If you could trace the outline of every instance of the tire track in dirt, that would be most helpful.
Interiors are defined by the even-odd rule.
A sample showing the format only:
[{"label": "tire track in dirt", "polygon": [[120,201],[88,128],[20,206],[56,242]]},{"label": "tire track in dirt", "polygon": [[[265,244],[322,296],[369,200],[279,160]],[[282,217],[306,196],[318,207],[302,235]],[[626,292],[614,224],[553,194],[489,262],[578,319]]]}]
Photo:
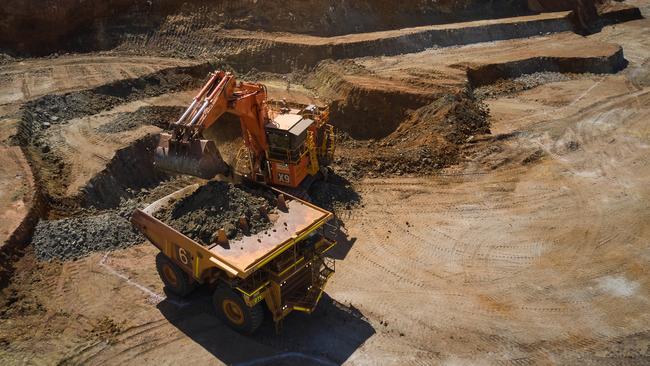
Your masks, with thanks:
[{"label": "tire track in dirt", "polygon": [[[623,258],[637,253],[645,235],[628,226],[624,229],[618,221],[630,221],[625,214],[621,217],[620,207],[635,206],[639,198],[624,198],[613,206],[599,199],[619,186],[629,195],[638,194],[642,175],[635,174],[635,180],[629,181],[631,163],[639,160],[628,158],[640,154],[637,143],[603,144],[609,130],[583,124],[614,108],[639,106],[637,99],[643,100],[645,93],[635,92],[588,101],[584,91],[581,99],[571,105],[571,113],[561,113],[552,120],[530,122],[534,132],[518,136],[505,153],[516,153],[516,149],[536,141],[538,133],[553,132],[541,146],[549,153],[546,158],[530,167],[522,167],[513,162],[488,174],[473,174],[466,180],[437,176],[421,179],[365,180],[358,185],[365,207],[355,212],[346,226],[354,237],[363,235],[370,243],[355,245],[348,256],[374,259],[376,267],[368,267],[362,278],[378,278],[385,270],[396,271],[412,282],[428,284],[423,290],[440,299],[449,299],[446,280],[464,290],[463,300],[457,303],[431,299],[423,300],[417,290],[410,291],[409,302],[398,301],[404,296],[400,279],[385,279],[378,289],[356,293],[350,279],[362,275],[343,264],[333,283],[334,295],[339,292],[377,322],[398,306],[402,315],[399,325],[425,338],[434,330],[413,331],[413,323],[437,324],[451,334],[473,334],[478,326],[485,332],[493,331],[487,324],[494,322],[511,336],[496,338],[488,334],[467,342],[482,349],[493,349],[496,364],[535,364],[559,357],[573,357],[612,343],[612,334],[626,334],[630,328],[619,326],[615,332],[603,319],[622,301],[603,293],[595,283],[609,276],[629,276],[628,268],[632,268]],[[549,145],[568,129],[575,131],[580,150],[559,155]],[[554,341],[547,343],[528,341],[517,330],[527,321],[530,327]],[[446,282],[436,278],[435,273],[444,273],[444,262],[459,262],[462,277],[442,276]],[[621,129],[633,122],[638,126],[642,113],[636,112],[624,118],[610,118]],[[425,242],[447,242],[446,248],[461,247],[465,251],[430,251]],[[452,323],[417,309],[423,302],[429,309],[436,309],[455,319]],[[583,166],[596,166],[604,172],[595,178],[581,177]],[[456,340],[442,353],[463,354]],[[544,324],[542,319],[553,319],[552,324],[574,324],[568,332],[561,332],[562,325]],[[638,297],[627,313],[635,313],[644,300]],[[427,263],[435,269],[432,277],[422,269]],[[406,221],[415,223],[408,228],[394,229]],[[623,242],[627,250],[637,248],[626,254],[617,249]],[[395,236],[385,240],[385,228],[389,228]],[[590,92],[598,93],[599,86],[590,88]],[[424,345],[428,349],[435,352],[436,346]]]},{"label": "tire track in dirt", "polygon": [[[68,92],[95,87],[113,81],[124,79],[135,78],[170,67],[191,65],[192,61],[168,58],[144,57],[133,57],[129,58],[110,56],[66,56],[48,60],[29,60],[13,64],[3,65],[0,69],[0,78],[8,85],[14,85],[18,90],[22,90],[21,95],[8,95],[4,98],[0,97],[0,105],[5,105],[11,103],[22,103],[47,94]],[[38,88],[33,90],[34,86]]]}]

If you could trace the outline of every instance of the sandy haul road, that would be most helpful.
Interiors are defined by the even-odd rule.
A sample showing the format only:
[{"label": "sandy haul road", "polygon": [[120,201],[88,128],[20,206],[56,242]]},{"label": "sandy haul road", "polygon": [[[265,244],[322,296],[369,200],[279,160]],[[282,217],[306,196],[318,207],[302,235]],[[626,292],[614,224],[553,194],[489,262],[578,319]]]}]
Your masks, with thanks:
[{"label": "sandy haul road", "polygon": [[[474,364],[478,363],[531,364],[561,363],[616,364],[646,364],[649,356],[648,280],[644,269],[649,261],[648,153],[650,89],[629,85],[626,74],[550,84],[513,96],[492,100],[493,112],[499,116],[498,102],[527,104],[532,98],[540,102],[561,92],[568,97],[560,106],[554,101],[552,116],[526,114],[527,123],[518,121],[516,137],[469,150],[470,163],[435,177],[364,180],[357,186],[366,206],[352,212],[346,223],[353,242],[339,246],[337,273],[328,291],[329,298],[313,318],[296,316],[287,321],[283,335],[275,338],[271,324],[264,324],[260,334],[247,339],[227,329],[214,318],[203,294],[189,300],[165,299],[153,266],[154,249],[147,245],[57,266],[23,262],[43,274],[27,296],[53,310],[23,309],[23,317],[3,326],[3,334],[10,334],[25,325],[48,324],[37,332],[38,343],[12,338],[8,360],[65,360],[72,364],[177,362],[265,364],[271,360],[293,363],[408,364]],[[519,117],[495,121],[495,129],[512,130],[508,122]]]},{"label": "sandy haul road", "polygon": [[[350,235],[359,238],[345,260],[341,262],[331,292],[335,298],[357,304],[364,314],[389,322],[389,328],[406,334],[408,341],[392,343],[392,350],[378,342],[387,360],[410,360],[415,363],[427,356],[440,362],[453,359],[470,363],[520,360],[526,363],[590,362],[631,361],[641,364],[648,361],[648,280],[644,270],[649,260],[648,160],[648,126],[650,90],[633,90],[630,95],[607,95],[611,80],[595,80],[602,86],[601,97],[595,88],[576,116],[569,108],[560,119],[530,122],[541,124],[533,130],[524,130],[527,137],[511,139],[487,157],[477,156],[481,167],[431,179],[366,180],[359,188],[367,206],[350,220]],[[531,165],[521,164],[537,152],[542,150],[542,160]],[[359,282],[374,285],[359,289]],[[373,338],[364,347],[372,348]],[[415,343],[421,352],[412,352]],[[491,172],[490,165],[501,165]],[[369,359],[360,355],[357,361]]]},{"label": "sandy haul road", "polygon": [[[187,300],[166,296],[154,267],[155,250],[149,243],[109,253],[96,253],[79,260],[66,262],[38,262],[30,251],[18,261],[11,284],[3,290],[5,305],[0,311],[0,358],[3,364],[216,364],[265,365],[269,364],[360,365],[496,364],[511,365],[548,364],[650,364],[650,285],[646,269],[650,261],[650,65],[648,47],[650,22],[643,20],[611,26],[588,38],[621,45],[629,64],[626,69],[614,75],[582,75],[528,89],[489,97],[492,135],[479,136],[462,149],[463,163],[430,176],[365,179],[355,183],[363,204],[343,215],[348,237],[336,248],[337,271],[316,314],[310,317],[298,314],[286,320],[282,335],[276,336],[270,321],[264,323],[259,333],[248,338],[231,331],[213,316],[207,292],[200,291]],[[67,144],[58,147],[74,155],[74,141],[85,141],[85,134],[121,113],[132,113],[142,106],[139,101],[101,114],[78,118],[66,128],[51,130]],[[177,105],[174,94],[166,94],[150,104],[156,106]],[[98,143],[96,147],[111,152],[111,145]],[[381,64],[381,60],[364,59],[365,64]],[[425,64],[426,54],[414,56]]]},{"label": "sandy haul road", "polygon": [[[646,364],[649,360],[648,278],[645,269],[650,258],[649,151],[650,91],[647,78],[648,52],[639,53],[639,40],[647,39],[647,20],[616,26],[617,40],[630,49],[630,67],[618,76],[600,76],[550,84],[488,101],[493,117],[492,132],[503,141],[467,150],[469,161],[463,168],[426,179],[365,180],[358,187],[366,205],[347,221],[351,236],[358,238],[345,260],[341,261],[330,294],[339,301],[355,303],[366,316],[389,324],[377,327],[381,335],[368,340],[360,352],[352,356],[351,363],[368,364],[378,360],[389,364],[422,363],[484,363],[527,364],[563,363],[598,364]],[[593,37],[612,39],[611,29]]]},{"label": "sandy haul road", "polygon": [[[23,309],[28,315],[3,326],[3,334],[10,334],[25,325],[48,324],[35,335],[39,342],[11,338],[11,352],[1,356],[20,364],[20,360],[65,361],[74,364],[177,362],[265,364],[271,362],[327,364],[345,362],[352,364],[474,364],[478,363],[531,364],[559,363],[646,364],[649,359],[648,280],[644,269],[649,262],[648,153],[650,89],[632,86],[625,74],[545,85],[520,94],[492,100],[494,115],[500,115],[499,103],[528,105],[532,99],[543,105],[548,97],[552,113],[509,117],[495,121],[495,130],[511,131],[516,120],[518,136],[468,151],[470,163],[435,177],[366,180],[357,185],[366,206],[352,212],[346,223],[353,242],[339,247],[337,273],[328,291],[330,298],[313,318],[295,317],[286,323],[283,335],[276,338],[269,323],[254,338],[241,337],[216,321],[201,293],[187,302],[165,298],[153,266],[153,249],[147,245],[59,266],[23,263],[46,271],[28,296],[43,302],[48,310]],[[559,90],[567,99],[558,101]]]}]

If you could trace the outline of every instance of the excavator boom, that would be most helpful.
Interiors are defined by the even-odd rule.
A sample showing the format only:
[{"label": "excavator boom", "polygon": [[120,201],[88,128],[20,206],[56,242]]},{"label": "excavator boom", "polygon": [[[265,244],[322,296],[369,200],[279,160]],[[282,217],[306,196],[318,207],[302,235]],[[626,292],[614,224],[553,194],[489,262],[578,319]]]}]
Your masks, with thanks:
[{"label": "excavator boom", "polygon": [[[207,179],[236,172],[243,177],[254,181],[283,187],[296,188],[321,172],[321,167],[331,161],[334,151],[334,140],[333,127],[327,123],[327,112],[321,113],[315,105],[308,106],[301,110],[288,108],[285,101],[280,111],[269,111],[266,87],[259,83],[237,82],[231,73],[219,71],[211,74],[209,79],[177,121],[170,124],[171,133],[161,133],[159,144],[155,152],[154,164],[157,168],[175,173],[191,175]],[[204,138],[203,132],[220,121],[225,112],[239,117],[242,139],[246,149],[242,149],[235,160],[235,168],[231,168],[224,160],[215,141]]]},{"label": "excavator boom", "polygon": [[172,134],[162,133],[154,157],[154,164],[158,169],[174,173],[192,175],[206,179],[210,179],[217,175],[227,175],[231,169],[223,159],[214,141],[202,138],[202,131],[213,124],[227,111],[229,102],[228,97],[234,88],[235,81],[232,74],[223,72],[215,72],[210,78],[193,100],[191,104],[177,121],[171,124]]}]

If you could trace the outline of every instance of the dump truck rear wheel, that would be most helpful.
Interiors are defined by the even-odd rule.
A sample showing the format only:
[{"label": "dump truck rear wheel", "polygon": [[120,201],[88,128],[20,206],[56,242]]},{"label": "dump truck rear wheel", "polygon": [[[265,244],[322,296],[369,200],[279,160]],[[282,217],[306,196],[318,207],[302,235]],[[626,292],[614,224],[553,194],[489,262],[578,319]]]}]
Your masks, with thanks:
[{"label": "dump truck rear wheel", "polygon": [[213,300],[214,306],[217,314],[222,320],[232,328],[242,333],[249,334],[253,333],[261,325],[264,315],[262,305],[263,304],[259,303],[252,307],[247,306],[241,297],[229,288],[225,286],[220,286],[214,291]]},{"label": "dump truck rear wheel", "polygon": [[194,290],[196,283],[192,281],[188,274],[181,269],[166,256],[163,253],[159,253],[156,258],[156,266],[159,274],[167,290],[176,295],[183,297],[189,294]]}]

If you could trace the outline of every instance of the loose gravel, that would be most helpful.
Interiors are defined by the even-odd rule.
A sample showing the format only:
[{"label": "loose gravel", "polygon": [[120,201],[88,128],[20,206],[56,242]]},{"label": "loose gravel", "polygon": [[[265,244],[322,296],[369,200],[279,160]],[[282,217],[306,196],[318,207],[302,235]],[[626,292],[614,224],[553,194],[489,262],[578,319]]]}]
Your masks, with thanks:
[{"label": "loose gravel", "polygon": [[79,216],[56,220],[42,221],[37,225],[32,241],[38,258],[42,260],[58,259],[63,260],[77,259],[96,251],[103,251],[126,248],[133,245],[142,243],[147,239],[132,227],[130,221],[132,214],[136,208],[143,208],[155,201],[184,187],[197,182],[196,178],[180,176],[162,182],[156,187],[152,189],[143,189],[131,192],[131,197],[122,199],[118,207],[108,210],[100,210],[92,208],[82,210]]},{"label": "loose gravel", "polygon": [[537,72],[530,74],[526,74],[513,79],[501,79],[492,84],[483,86],[476,89],[474,93],[480,99],[488,98],[512,94],[531,89],[541,85],[557,82],[568,81],[591,76],[591,74],[579,74],[552,72]]},{"label": "loose gravel", "polygon": [[[250,188],[245,186],[222,182],[212,181],[201,187],[188,196],[172,203],[154,214],[154,216],[189,237],[204,245],[208,245],[216,241],[215,235],[219,229],[224,228],[229,239],[237,239],[245,235],[251,235],[269,229],[272,225],[267,218],[260,214],[260,208],[264,207],[270,212],[275,205],[276,198],[270,191]],[[240,228],[239,221],[242,216],[246,217],[250,229],[246,232]]]},{"label": "loose gravel", "polygon": [[124,248],[144,241],[144,237],[135,231],[129,221],[115,213],[111,212],[98,215],[39,222],[36,227],[32,242],[34,246],[37,257],[42,260],[60,259],[64,260],[77,259],[91,252]]},{"label": "loose gravel", "polygon": [[138,108],[135,112],[128,112],[120,113],[111,121],[98,127],[96,131],[103,133],[118,133],[136,129],[145,125],[153,125],[165,129],[183,113],[184,107],[164,106],[146,106]]}]

